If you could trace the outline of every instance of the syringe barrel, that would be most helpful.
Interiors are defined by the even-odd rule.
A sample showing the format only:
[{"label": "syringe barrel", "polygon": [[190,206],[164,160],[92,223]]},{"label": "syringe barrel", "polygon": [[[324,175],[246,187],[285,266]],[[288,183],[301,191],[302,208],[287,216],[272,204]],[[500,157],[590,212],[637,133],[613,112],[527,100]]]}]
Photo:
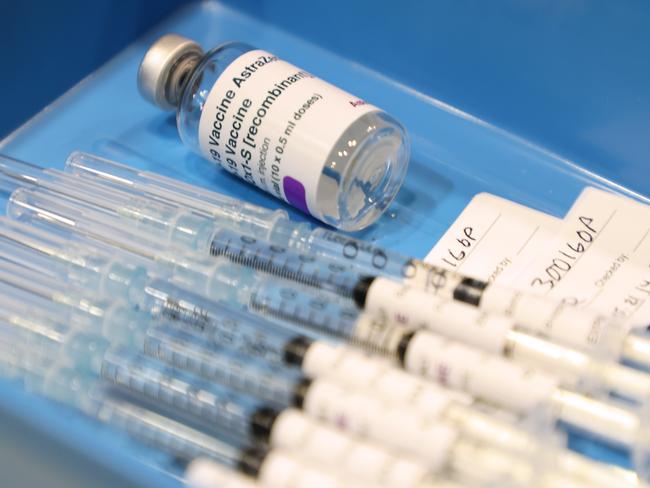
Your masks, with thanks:
[{"label": "syringe barrel", "polygon": [[233,467],[237,466],[241,455],[240,449],[222,442],[214,437],[138,405],[133,402],[120,399],[107,392],[105,396],[99,405],[96,416],[100,421],[125,433],[135,439],[180,459],[191,460],[198,458],[208,458],[216,461],[223,465]]},{"label": "syringe barrel", "polygon": [[342,233],[325,228],[319,227],[310,232],[308,236],[291,240],[289,246],[326,259],[341,261],[346,263],[360,274],[373,276],[377,275],[388,276],[400,279],[408,277],[414,272],[412,260],[408,257],[395,252],[375,245],[371,242],[351,237]]},{"label": "syringe barrel", "polygon": [[486,283],[463,276],[458,273],[425,263],[419,260],[376,245],[371,242],[359,239],[325,228],[317,228],[307,233],[298,233],[286,238],[287,246],[321,258],[344,263],[361,276],[381,276],[394,279],[426,290],[430,293],[445,299],[461,299],[456,294],[463,292],[474,294],[474,288],[483,289]]},{"label": "syringe barrel", "polygon": [[[55,357],[36,355],[32,349],[33,342],[24,342],[17,336],[13,335],[14,329],[2,326],[0,337],[4,346],[4,340],[13,338],[10,348],[2,349],[3,353],[0,357],[0,373],[3,377],[22,380],[29,391],[42,395],[79,409],[83,412],[125,432],[138,440],[181,458],[189,460],[199,456],[206,456],[231,466],[236,466],[241,457],[241,450],[223,443],[214,438],[127,401],[118,400],[100,383],[97,374],[88,371],[75,362],[57,361]],[[155,374],[140,383],[134,390],[150,387],[155,380],[161,378]],[[125,352],[121,366],[125,366],[130,353]],[[108,360],[114,359],[119,362],[119,356],[106,354]],[[177,384],[166,384],[170,389]],[[134,370],[135,379],[139,370]]]},{"label": "syringe barrel", "polygon": [[296,390],[303,379],[297,370],[270,364],[259,360],[234,354],[231,350],[224,347],[210,347],[201,339],[168,325],[154,326],[148,330],[144,345],[145,354],[178,368],[191,372],[197,375],[278,405],[288,406],[294,402]]},{"label": "syringe barrel", "polygon": [[284,364],[288,346],[295,340],[306,335],[295,332],[289,328],[267,321],[260,317],[240,311],[225,304],[215,302],[200,295],[192,293],[164,280],[154,279],[149,282],[146,288],[148,296],[145,308],[155,320],[163,320],[190,333],[204,338],[214,345],[227,347],[241,354],[256,357],[277,364]]},{"label": "syringe barrel", "polygon": [[292,324],[323,335],[342,340],[350,344],[359,346],[367,351],[390,357],[397,357],[399,344],[403,336],[412,331],[400,324],[395,324],[380,317],[359,313],[354,307],[331,294],[319,293],[312,289],[303,288],[292,283],[283,284],[273,279],[259,280],[252,294],[248,305],[250,310],[260,315],[279,321]]},{"label": "syringe barrel", "polygon": [[308,286],[327,290],[346,297],[351,296],[353,289],[360,276],[346,265],[330,260],[319,259],[312,255],[296,252],[290,249],[263,241],[254,238],[228,229],[219,229],[213,236],[209,248],[209,253],[214,256],[223,256],[235,263],[272,275]]},{"label": "syringe barrel", "polygon": [[283,282],[270,277],[264,278],[260,277],[251,294],[248,306],[250,310],[263,316],[296,324],[303,327],[338,337],[349,338],[353,336],[359,313],[355,308],[321,292],[319,293],[302,288],[291,282]]},{"label": "syringe barrel", "polygon": [[176,369],[149,357],[121,348],[110,351],[105,355],[101,371],[101,378],[130,392],[169,406],[178,408],[215,428],[228,431],[232,435],[242,440],[249,439],[251,435],[251,420],[254,414],[266,406],[264,402],[255,398],[238,393],[222,385],[200,379],[191,374]]}]

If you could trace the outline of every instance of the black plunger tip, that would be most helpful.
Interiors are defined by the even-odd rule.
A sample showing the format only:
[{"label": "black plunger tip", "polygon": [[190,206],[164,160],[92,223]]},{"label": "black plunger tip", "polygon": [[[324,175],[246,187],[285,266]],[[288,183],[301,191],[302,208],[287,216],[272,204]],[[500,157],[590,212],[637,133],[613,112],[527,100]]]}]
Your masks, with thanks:
[{"label": "black plunger tip", "polygon": [[365,306],[368,292],[370,287],[375,279],[375,276],[365,276],[360,279],[355,285],[353,292],[353,298],[356,305],[362,310]]}]

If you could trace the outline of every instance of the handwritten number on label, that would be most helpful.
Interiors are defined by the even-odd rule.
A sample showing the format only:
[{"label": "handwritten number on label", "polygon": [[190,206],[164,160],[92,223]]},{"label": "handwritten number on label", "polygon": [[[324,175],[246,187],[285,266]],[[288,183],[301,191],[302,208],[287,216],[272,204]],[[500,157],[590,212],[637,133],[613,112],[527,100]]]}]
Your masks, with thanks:
[{"label": "handwritten number on label", "polygon": [[570,271],[575,263],[584,252],[586,252],[592,242],[593,242],[598,231],[592,226],[594,218],[582,216],[578,218],[579,224],[579,228],[575,232],[575,239],[567,242],[557,250],[557,256],[553,258],[549,266],[545,267],[542,276],[535,277],[531,282],[531,287],[546,287],[547,291],[552,290]]},{"label": "handwritten number on label", "polygon": [[469,250],[476,241],[476,238],[473,234],[474,229],[468,226],[463,229],[462,236],[455,240],[459,244],[460,250],[456,250],[450,248],[446,250],[452,260],[445,258],[441,258],[444,262],[453,267],[457,267],[460,262],[469,254],[464,250]]}]

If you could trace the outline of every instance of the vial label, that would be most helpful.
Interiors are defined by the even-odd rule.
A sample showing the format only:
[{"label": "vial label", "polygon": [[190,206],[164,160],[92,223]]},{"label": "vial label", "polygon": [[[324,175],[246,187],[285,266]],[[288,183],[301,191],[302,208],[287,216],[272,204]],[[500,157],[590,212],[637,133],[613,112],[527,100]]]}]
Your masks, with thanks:
[{"label": "vial label", "polygon": [[[199,142],[202,154],[225,169],[307,213],[320,218],[321,213],[317,207],[316,196],[319,180],[328,156],[335,144],[347,127],[364,114],[379,109],[262,50],[254,50],[241,55],[226,68],[212,88],[205,102],[199,125]],[[346,149],[353,151],[354,145]]]}]

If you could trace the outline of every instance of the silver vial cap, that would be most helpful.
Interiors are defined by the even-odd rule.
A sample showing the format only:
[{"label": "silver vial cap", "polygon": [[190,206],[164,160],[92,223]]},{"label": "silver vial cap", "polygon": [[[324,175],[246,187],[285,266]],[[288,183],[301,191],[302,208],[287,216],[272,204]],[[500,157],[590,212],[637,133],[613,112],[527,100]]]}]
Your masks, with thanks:
[{"label": "silver vial cap", "polygon": [[[140,64],[138,75],[138,88],[143,97],[152,103],[165,110],[174,110],[179,102],[181,83],[188,71],[194,67],[199,57],[203,55],[201,47],[192,40],[176,34],[168,34],[158,39],[148,50]],[[179,64],[183,73],[179,73]]]}]

